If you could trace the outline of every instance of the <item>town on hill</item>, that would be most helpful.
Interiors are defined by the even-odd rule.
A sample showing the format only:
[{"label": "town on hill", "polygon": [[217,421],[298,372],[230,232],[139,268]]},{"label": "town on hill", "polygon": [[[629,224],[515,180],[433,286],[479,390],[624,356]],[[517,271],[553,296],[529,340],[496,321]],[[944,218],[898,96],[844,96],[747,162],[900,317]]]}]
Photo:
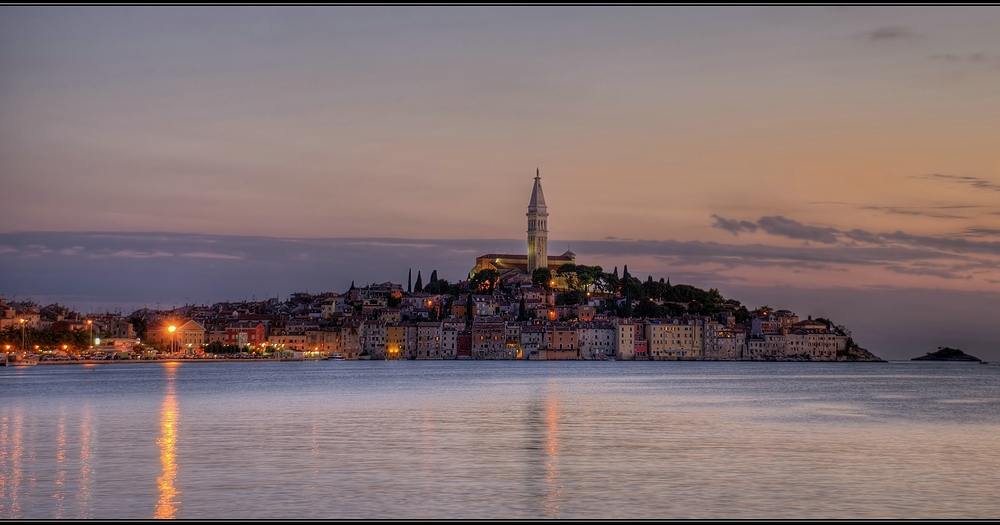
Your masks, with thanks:
[{"label": "town on hill", "polygon": [[847,329],[826,319],[800,319],[795,313],[763,306],[750,311],[737,300],[723,298],[717,291],[652,279],[641,280],[628,273],[566,263],[556,272],[537,269],[528,283],[504,284],[496,271],[484,270],[464,282],[450,283],[432,272],[426,286],[419,271],[414,287],[388,282],[350,287],[345,293],[293,293],[287,298],[183,306],[166,310],[140,309],[128,315],[113,313],[84,315],[57,304],[42,307],[33,303],[0,301],[0,336],[7,352],[26,350],[41,354],[43,360],[73,360],[84,356],[105,359],[146,359],[170,357],[340,357],[350,359],[724,360],[807,361],[874,361],[879,359],[856,345]]},{"label": "town on hill", "polygon": [[477,258],[466,279],[453,283],[431,272],[425,285],[422,272],[408,273],[406,285],[387,282],[354,286],[342,293],[293,293],[287,298],[183,306],[167,310],[140,309],[128,315],[116,314],[82,315],[57,304],[42,307],[33,303],[0,301],[0,332],[6,352],[38,352],[41,360],[198,358],[389,359],[672,360],[844,361],[882,361],[854,342],[848,329],[827,319],[800,318],[794,312],[763,306],[750,310],[736,300],[724,298],[716,288],[706,290],[649,276],[644,280],[630,275],[627,266],[607,272],[602,267],[578,264],[572,250],[556,256],[547,255],[548,211],[537,169],[527,214],[527,254],[488,253]]}]

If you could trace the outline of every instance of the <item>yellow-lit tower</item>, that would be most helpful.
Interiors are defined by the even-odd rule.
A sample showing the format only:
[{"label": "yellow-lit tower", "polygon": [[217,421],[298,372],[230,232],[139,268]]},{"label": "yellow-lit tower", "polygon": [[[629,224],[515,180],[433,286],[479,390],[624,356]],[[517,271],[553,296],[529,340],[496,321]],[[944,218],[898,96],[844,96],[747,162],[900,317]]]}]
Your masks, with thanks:
[{"label": "yellow-lit tower", "polygon": [[528,246],[527,253],[527,268],[529,275],[539,268],[548,268],[547,253],[547,219],[548,215],[540,180],[539,171],[536,167],[536,175],[527,213],[528,224],[527,235]]}]

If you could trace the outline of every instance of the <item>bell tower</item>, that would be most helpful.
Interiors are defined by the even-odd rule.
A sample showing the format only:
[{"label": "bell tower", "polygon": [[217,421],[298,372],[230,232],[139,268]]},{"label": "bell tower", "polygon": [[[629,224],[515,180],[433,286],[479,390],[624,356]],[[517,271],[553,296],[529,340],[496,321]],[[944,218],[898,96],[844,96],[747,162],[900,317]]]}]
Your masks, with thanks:
[{"label": "bell tower", "polygon": [[539,268],[548,268],[547,253],[547,219],[548,215],[541,184],[539,171],[536,167],[536,175],[532,192],[526,215],[528,224],[527,233],[527,268],[529,275]]}]

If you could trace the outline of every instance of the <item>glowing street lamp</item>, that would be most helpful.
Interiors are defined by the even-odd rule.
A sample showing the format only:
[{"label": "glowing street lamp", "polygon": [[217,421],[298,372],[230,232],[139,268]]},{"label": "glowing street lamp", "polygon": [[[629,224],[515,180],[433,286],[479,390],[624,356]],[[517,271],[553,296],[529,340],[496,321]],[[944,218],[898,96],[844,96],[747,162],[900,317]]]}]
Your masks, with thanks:
[{"label": "glowing street lamp", "polygon": [[20,318],[19,322],[21,326],[22,334],[22,351],[26,351],[26,344],[25,327],[26,319]]},{"label": "glowing street lamp", "polygon": [[90,332],[89,346],[92,350],[93,346],[93,321],[91,320],[87,320],[87,322]]},{"label": "glowing street lamp", "polygon": [[177,328],[176,326],[172,325],[168,327],[168,331],[170,332],[171,336],[171,353],[174,353],[174,346],[175,340],[176,338],[174,334]]}]

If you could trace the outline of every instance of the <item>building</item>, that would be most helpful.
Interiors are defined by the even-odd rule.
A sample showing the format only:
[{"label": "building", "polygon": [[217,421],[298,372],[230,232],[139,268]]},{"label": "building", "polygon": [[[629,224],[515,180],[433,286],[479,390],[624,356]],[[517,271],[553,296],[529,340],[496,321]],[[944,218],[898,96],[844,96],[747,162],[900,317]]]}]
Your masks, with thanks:
[{"label": "building", "polygon": [[386,348],[386,322],[377,320],[366,320],[363,325],[362,336],[362,354],[370,356],[371,359],[384,359]]},{"label": "building", "polygon": [[386,353],[385,359],[406,359],[409,353],[409,349],[407,343],[407,328],[410,326],[403,324],[387,324],[385,328]]},{"label": "building", "polygon": [[552,323],[547,327],[546,334],[546,360],[559,360],[580,359],[578,332],[576,323]]},{"label": "building", "polygon": [[629,319],[618,319],[615,323],[616,335],[615,346],[616,358],[622,360],[633,360],[636,356],[636,325]]},{"label": "building", "polygon": [[417,337],[415,355],[415,359],[443,359],[441,348],[442,323],[438,322],[419,322],[417,325]]},{"label": "building", "polygon": [[704,331],[704,360],[734,360],[741,359],[746,333],[743,327],[737,327],[724,325],[718,321],[713,320],[705,322]]},{"label": "building", "polygon": [[[172,350],[177,352],[192,353],[200,349],[206,342],[207,331],[201,324],[193,320],[168,320],[158,322],[147,328],[147,333],[145,343],[167,353]],[[171,326],[175,330],[170,330]]]},{"label": "building", "polygon": [[650,319],[645,322],[645,338],[647,342],[650,359],[659,360],[700,359],[703,354],[703,332],[704,324],[701,319],[673,318],[666,319]]},{"label": "building", "polygon": [[605,359],[615,357],[616,349],[616,330],[613,324],[606,322],[583,322],[578,324],[578,336],[580,355],[582,359]]},{"label": "building", "polygon": [[523,280],[530,281],[530,277],[533,271],[538,268],[547,268],[554,272],[561,266],[568,263],[575,264],[575,254],[568,250],[561,256],[549,256],[547,252],[547,224],[548,214],[540,179],[540,173],[536,168],[536,175],[527,211],[527,254],[523,255],[513,254],[490,253],[477,257],[475,266],[470,272],[470,277],[483,270],[490,269],[497,271],[503,279],[506,274],[517,274],[522,276]]},{"label": "building", "polygon": [[506,342],[507,338],[505,324],[501,322],[488,322],[478,321],[472,324],[472,358],[477,359],[514,359],[515,353],[508,350]]}]

